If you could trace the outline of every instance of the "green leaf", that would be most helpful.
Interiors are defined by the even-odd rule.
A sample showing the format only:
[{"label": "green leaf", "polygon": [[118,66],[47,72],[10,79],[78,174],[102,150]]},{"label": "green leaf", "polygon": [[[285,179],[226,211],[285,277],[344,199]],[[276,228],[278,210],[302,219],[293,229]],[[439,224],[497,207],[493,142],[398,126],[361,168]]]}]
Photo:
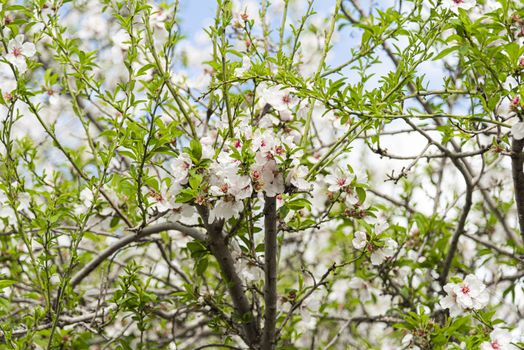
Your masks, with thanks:
[{"label": "green leaf", "polygon": [[451,46],[453,47],[449,47],[441,51],[438,55],[433,58],[433,62],[434,61],[441,59],[455,51],[461,47],[459,46]]},{"label": "green leaf", "polygon": [[195,174],[191,176],[189,180],[190,187],[193,189],[198,189],[199,185],[201,184],[203,180],[203,176],[199,174]]},{"label": "green leaf", "polygon": [[356,190],[360,203],[364,203],[364,202],[366,198],[366,192],[363,188],[359,187],[356,187]]},{"label": "green leaf", "polygon": [[201,159],[202,155],[202,146],[200,142],[196,139],[193,139],[190,144],[191,154],[194,158],[194,160],[198,161]]},{"label": "green leaf", "polygon": [[0,290],[1,290],[15,284],[17,282],[13,280],[0,280]]},{"label": "green leaf", "polygon": [[296,198],[286,203],[285,206],[293,210],[299,210],[305,208],[311,209],[311,204],[307,199],[301,198]]}]

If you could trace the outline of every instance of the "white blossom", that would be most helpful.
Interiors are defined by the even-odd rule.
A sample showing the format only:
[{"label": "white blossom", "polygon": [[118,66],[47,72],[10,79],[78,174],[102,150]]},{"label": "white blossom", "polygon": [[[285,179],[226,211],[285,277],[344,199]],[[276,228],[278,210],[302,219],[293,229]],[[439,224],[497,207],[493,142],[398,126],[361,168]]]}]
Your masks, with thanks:
[{"label": "white blossom", "polygon": [[189,168],[190,170],[193,165],[189,155],[185,154],[186,153],[181,153],[178,158],[174,159],[171,163],[171,169],[173,170],[172,174],[174,181],[182,185],[186,184],[188,180]]},{"label": "white blossom", "polygon": [[214,206],[210,211],[209,216],[209,223],[213,222],[217,219],[223,219],[227,220],[238,215],[242,211],[244,207],[243,203],[240,201],[236,201],[227,198],[223,199],[217,200]]},{"label": "white blossom", "polygon": [[512,336],[511,336],[510,332],[504,329],[496,328],[490,334],[490,340],[482,343],[480,346],[480,350],[509,350],[518,349],[513,345],[511,344],[512,340]]},{"label": "white blossom", "polygon": [[352,241],[353,247],[358,250],[359,250],[365,247],[367,243],[367,234],[364,232],[360,231],[356,231],[354,235],[355,237]]},{"label": "white blossom", "polygon": [[291,183],[293,185],[298,189],[302,191],[310,191],[312,184],[306,180],[306,176],[308,175],[309,171],[308,167],[304,166],[305,165],[301,165],[291,169],[288,174],[288,178],[287,182]]},{"label": "white blossom", "polygon": [[350,184],[353,179],[353,175],[345,173],[337,168],[335,171],[325,176],[325,180],[328,185],[328,191],[333,192],[337,192],[346,188]]},{"label": "white blossom", "polygon": [[21,73],[25,72],[27,68],[26,58],[30,58],[36,53],[35,44],[28,42],[24,42],[24,34],[21,34],[10,40],[8,44],[8,52],[6,56],[5,55],[6,60],[16,66]]},{"label": "white blossom", "polygon": [[287,88],[283,88],[280,86],[276,85],[271,87],[266,88],[262,88],[262,91],[260,93],[261,101],[266,103],[272,106],[275,110],[279,111],[285,111],[294,108],[299,102],[298,98],[293,95],[294,90]]},{"label": "white blossom", "polygon": [[241,77],[245,74],[244,73],[250,70],[252,65],[249,56],[245,55],[242,60],[242,66],[235,69],[234,73],[236,77]]},{"label": "white blossom", "polygon": [[456,14],[458,14],[459,10],[459,8],[461,8],[467,11],[468,10],[472,9],[476,4],[476,0],[443,0],[442,6],[445,8],[450,10]]},{"label": "white blossom", "polygon": [[383,263],[387,258],[391,257],[395,254],[398,247],[398,246],[397,242],[390,238],[386,238],[384,242],[384,246],[382,247],[377,248],[372,252],[371,257],[371,261],[373,265],[379,265]]},{"label": "white blossom", "polygon": [[450,317],[455,317],[467,310],[479,310],[485,307],[488,303],[489,299],[489,295],[483,282],[478,279],[475,275],[470,274],[460,283],[449,283],[444,286],[444,291],[448,294],[440,302],[441,307],[449,309]]},{"label": "white blossom", "polygon": [[93,202],[94,198],[93,193],[90,188],[85,187],[79,194],[80,202],[80,203],[76,205],[74,211],[76,215],[79,215],[86,212],[91,206]]}]

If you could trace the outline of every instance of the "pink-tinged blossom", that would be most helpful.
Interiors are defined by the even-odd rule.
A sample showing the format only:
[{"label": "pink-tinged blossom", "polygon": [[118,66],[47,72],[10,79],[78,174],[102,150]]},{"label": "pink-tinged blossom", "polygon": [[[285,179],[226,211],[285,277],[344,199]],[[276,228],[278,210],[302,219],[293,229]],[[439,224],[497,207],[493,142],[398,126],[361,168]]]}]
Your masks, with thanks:
[{"label": "pink-tinged blossom", "polygon": [[293,95],[294,90],[287,88],[283,88],[277,85],[278,86],[267,87],[269,88],[263,88],[260,93],[261,101],[264,105],[266,103],[270,105],[277,111],[284,111],[289,110],[295,107],[299,102],[298,98]]},{"label": "pink-tinged blossom", "polygon": [[176,195],[181,191],[181,186],[175,182],[170,186],[168,186],[164,183],[163,183],[159,193],[152,191],[148,193],[155,203],[154,207],[160,212],[165,212],[169,210],[174,209],[179,207],[176,202]]},{"label": "pink-tinged blossom", "polygon": [[510,332],[504,329],[497,328],[493,330],[490,334],[490,340],[482,343],[480,346],[480,350],[515,350],[518,348],[511,344],[512,340],[512,336],[511,336]]},{"label": "pink-tinged blossom", "polygon": [[214,184],[210,188],[210,192],[212,195],[221,197],[225,196],[229,196],[234,198],[235,200],[240,201],[250,197],[253,191],[250,177],[242,175],[234,174],[230,174],[227,178],[217,179],[214,180]]},{"label": "pink-tinged blossom", "polygon": [[488,303],[489,299],[489,295],[485,285],[474,275],[469,275],[460,283],[449,283],[444,286],[444,291],[448,294],[440,302],[441,307],[449,309],[450,317],[455,317],[467,310],[479,310],[485,307]]},{"label": "pink-tinged blossom", "polygon": [[209,223],[211,223],[218,219],[222,219],[227,220],[233,217],[236,217],[242,211],[244,207],[243,202],[234,200],[231,198],[225,197],[216,201],[214,207],[210,210],[209,215]]},{"label": "pink-tinged blossom", "polygon": [[301,191],[307,191],[311,190],[312,184],[306,180],[309,170],[305,165],[301,165],[290,169],[288,175],[287,182],[291,184]]},{"label": "pink-tinged blossom", "polygon": [[185,154],[186,153],[181,153],[178,158],[175,158],[171,163],[172,175],[175,182],[183,185],[187,183],[188,179],[189,170],[191,169],[193,165],[189,155]]},{"label": "pink-tinged blossom", "polygon": [[30,58],[36,53],[35,44],[28,42],[24,42],[24,36],[25,35],[21,34],[12,39],[9,41],[7,50],[8,50],[7,54],[5,57],[7,61],[16,66],[21,73],[25,72],[27,68],[26,58]]},{"label": "pink-tinged blossom", "polygon": [[442,6],[445,8],[450,10],[456,14],[458,14],[460,8],[467,11],[468,10],[472,9],[476,4],[476,0],[443,0]]},{"label": "pink-tinged blossom", "polygon": [[242,175],[238,174],[238,161],[232,158],[225,152],[220,154],[216,162],[211,165],[210,169],[211,173],[209,194],[217,198],[210,212],[209,222],[213,222],[216,219],[223,219],[227,220],[238,215],[243,210],[244,206],[242,200],[251,197],[253,190],[250,177],[246,175]]},{"label": "pink-tinged blossom", "polygon": [[326,175],[325,180],[328,186],[328,191],[333,192],[337,192],[344,189],[351,183],[353,179],[353,175],[344,172],[337,168],[333,173]]},{"label": "pink-tinged blossom", "polygon": [[383,263],[386,259],[392,257],[396,253],[398,246],[397,242],[390,238],[386,238],[384,241],[384,246],[380,247],[374,249],[371,255],[371,261],[373,265],[379,265]]},{"label": "pink-tinged blossom", "polygon": [[362,249],[366,246],[367,242],[367,234],[364,232],[360,231],[356,231],[354,235],[354,239],[352,241],[353,247],[358,250]]},{"label": "pink-tinged blossom", "polygon": [[235,198],[237,200],[242,200],[251,197],[253,190],[251,183],[251,180],[249,176],[235,174],[231,176],[228,179],[231,184],[229,191]]},{"label": "pink-tinged blossom", "polygon": [[255,166],[251,173],[251,177],[253,181],[256,192],[264,192],[269,197],[274,197],[284,192],[284,179],[282,175],[278,170],[277,164],[274,159],[270,159],[262,166]]},{"label": "pink-tinged blossom", "polygon": [[273,158],[273,155],[276,145],[277,136],[273,132],[269,130],[261,131],[257,130],[253,135],[252,148],[253,151],[259,151],[261,156],[258,160],[260,162],[264,162],[263,160],[264,158],[268,161]]}]

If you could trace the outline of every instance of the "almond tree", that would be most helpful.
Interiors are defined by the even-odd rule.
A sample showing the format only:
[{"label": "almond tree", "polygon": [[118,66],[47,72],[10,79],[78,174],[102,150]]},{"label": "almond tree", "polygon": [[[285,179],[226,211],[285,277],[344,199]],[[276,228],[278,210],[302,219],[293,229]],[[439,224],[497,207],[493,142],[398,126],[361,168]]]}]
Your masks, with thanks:
[{"label": "almond tree", "polygon": [[524,69],[524,7],[518,0],[391,0],[378,2],[351,0],[200,1],[216,13],[198,38],[186,30],[185,1],[111,0],[1,1],[0,105],[0,349],[522,349],[524,290],[524,90],[519,86]]}]

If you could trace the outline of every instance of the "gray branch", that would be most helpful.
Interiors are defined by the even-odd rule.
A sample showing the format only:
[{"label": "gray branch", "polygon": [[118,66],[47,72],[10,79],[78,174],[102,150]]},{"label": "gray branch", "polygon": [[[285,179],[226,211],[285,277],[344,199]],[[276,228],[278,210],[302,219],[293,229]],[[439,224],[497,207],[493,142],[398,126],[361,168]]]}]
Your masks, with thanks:
[{"label": "gray branch", "polygon": [[[223,222],[208,225],[208,231],[209,237],[208,242],[210,251],[216,259],[219,265],[228,288],[229,293],[232,299],[234,307],[238,317],[242,320],[243,338],[250,347],[256,346],[259,336],[259,329],[252,311],[250,303],[247,298],[240,278],[235,268],[234,260],[228,247],[225,238],[222,233]],[[203,215],[203,216],[207,222],[207,215]]]},{"label": "gray branch", "polygon": [[197,240],[205,241],[206,238],[204,234],[195,229],[176,222],[166,222],[146,227],[131,235],[122,238],[108,247],[97,256],[89,263],[80,270],[71,280],[71,285],[73,288],[76,286],[94,270],[107,259],[124,247],[141,239],[148,236],[165,231],[174,230],[178,231]]}]

